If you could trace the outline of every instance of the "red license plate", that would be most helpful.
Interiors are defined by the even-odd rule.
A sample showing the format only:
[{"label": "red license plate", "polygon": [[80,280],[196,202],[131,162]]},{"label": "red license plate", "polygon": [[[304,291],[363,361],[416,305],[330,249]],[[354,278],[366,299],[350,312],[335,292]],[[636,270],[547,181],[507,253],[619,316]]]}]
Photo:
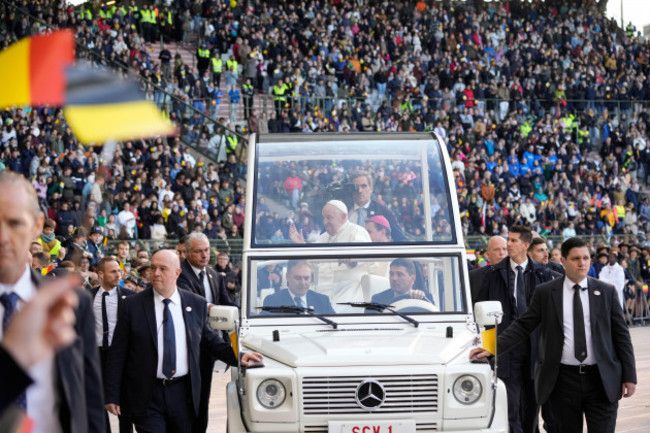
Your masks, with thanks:
[{"label": "red license plate", "polygon": [[331,421],[329,424],[329,433],[415,433],[415,422],[412,420],[396,420],[392,421],[372,422],[368,421],[352,422],[348,421],[340,422],[335,422]]}]

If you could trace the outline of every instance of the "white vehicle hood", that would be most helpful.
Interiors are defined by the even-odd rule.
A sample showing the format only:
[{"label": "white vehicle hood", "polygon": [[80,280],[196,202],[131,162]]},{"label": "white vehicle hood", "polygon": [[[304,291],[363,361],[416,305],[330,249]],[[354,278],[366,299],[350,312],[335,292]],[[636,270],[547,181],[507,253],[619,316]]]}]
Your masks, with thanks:
[{"label": "white vehicle hood", "polygon": [[262,336],[254,332],[243,337],[241,342],[247,348],[261,353],[265,356],[292,367],[326,366],[379,365],[393,364],[398,365],[446,364],[468,349],[478,335],[465,330],[455,329],[454,338],[445,338],[445,327],[430,329],[415,328],[394,330],[342,330],[298,332],[283,330],[280,334],[280,341],[273,341],[268,330]]}]

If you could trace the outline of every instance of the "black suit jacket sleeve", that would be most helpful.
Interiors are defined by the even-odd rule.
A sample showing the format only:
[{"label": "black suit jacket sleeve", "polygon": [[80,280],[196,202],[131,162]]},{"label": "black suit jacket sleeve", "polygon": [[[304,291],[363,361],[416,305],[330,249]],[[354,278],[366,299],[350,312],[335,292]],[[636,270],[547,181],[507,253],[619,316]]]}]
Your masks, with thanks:
[{"label": "black suit jacket sleeve", "polygon": [[509,325],[507,329],[497,337],[497,356],[502,355],[506,353],[528,338],[531,333],[537,328],[542,319],[542,307],[543,303],[542,299],[544,290],[535,290],[531,301],[523,315]]},{"label": "black suit jacket sleeve", "polygon": [[13,357],[0,344],[0,368],[2,381],[3,385],[0,389],[0,417],[4,411],[27,387],[33,383],[32,379],[26,373],[15,361]]},{"label": "black suit jacket sleeve", "polygon": [[[102,379],[98,352],[95,335],[95,321],[94,314],[92,310],[92,300],[87,292],[79,290],[79,306],[77,312],[77,332],[83,341],[84,369],[84,382],[88,423],[88,432],[105,432],[105,418]],[[79,408],[75,407],[69,408],[73,414]]]},{"label": "black suit jacket sleeve", "polygon": [[106,370],[106,403],[120,405],[121,389],[122,380],[127,357],[127,350],[129,346],[130,333],[129,330],[131,327],[129,310],[130,304],[127,299],[119,308],[117,324],[114,332],[113,341],[109,353]]},{"label": "black suit jacket sleeve", "polygon": [[225,281],[225,277],[220,273],[211,268],[205,268],[210,276],[210,282],[211,286],[216,284],[216,289],[212,290],[214,294],[216,292],[217,296],[215,298],[217,305],[237,306],[231,299],[228,293]]},{"label": "black suit jacket sleeve", "polygon": [[633,348],[628,328],[624,318],[623,311],[616,290],[610,290],[610,302],[612,306],[611,310],[611,336],[612,342],[616,356],[621,362],[622,371],[621,382],[637,383],[636,368]]}]

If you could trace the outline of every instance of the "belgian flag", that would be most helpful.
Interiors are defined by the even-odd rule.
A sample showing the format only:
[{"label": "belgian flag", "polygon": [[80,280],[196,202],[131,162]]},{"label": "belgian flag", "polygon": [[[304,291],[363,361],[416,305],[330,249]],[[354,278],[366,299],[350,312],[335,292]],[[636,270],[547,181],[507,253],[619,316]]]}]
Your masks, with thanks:
[{"label": "belgian flag", "polygon": [[121,141],[136,138],[144,138],[159,135],[172,135],[175,130],[173,124],[165,118],[154,103],[146,100],[136,81],[123,79],[107,71],[99,71],[88,66],[78,66],[67,70],[67,86],[63,111],[66,119],[78,140],[84,144],[102,144],[109,140]]},{"label": "belgian flag", "polygon": [[0,82],[2,86],[0,93],[0,108],[10,108],[14,106],[35,106],[44,105],[59,106],[63,105],[66,85],[65,69],[74,63],[74,36],[71,30],[65,30],[47,34],[39,35],[23,39],[12,45],[0,53]]},{"label": "belgian flag", "polygon": [[64,116],[78,140],[84,144],[103,144],[108,141],[119,141],[163,135],[172,135],[176,129],[162,114],[153,102],[146,100],[137,82],[131,79],[123,80],[112,72],[99,70],[90,66],[74,66],[74,35],[69,29],[23,39],[0,53],[0,110],[17,106],[63,106]]}]

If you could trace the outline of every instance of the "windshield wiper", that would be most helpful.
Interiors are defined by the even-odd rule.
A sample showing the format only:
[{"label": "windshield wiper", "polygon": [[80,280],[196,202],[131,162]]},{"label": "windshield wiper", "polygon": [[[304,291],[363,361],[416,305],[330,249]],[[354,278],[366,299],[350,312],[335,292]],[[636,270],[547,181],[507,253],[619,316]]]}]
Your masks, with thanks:
[{"label": "windshield wiper", "polygon": [[353,307],[362,308],[377,311],[384,312],[382,311],[387,310],[401,317],[407,321],[413,324],[416,329],[419,325],[419,322],[409,316],[398,311],[394,309],[392,305],[386,304],[367,302],[348,302],[344,303],[338,303],[338,305],[349,305]]},{"label": "windshield wiper", "polygon": [[315,317],[319,319],[325,323],[331,325],[334,329],[338,329],[338,324],[335,322],[323,316],[323,315],[314,313],[314,307],[299,307],[292,305],[287,305],[283,306],[267,306],[257,307],[259,310],[277,313],[292,313],[299,314],[303,313]]}]

